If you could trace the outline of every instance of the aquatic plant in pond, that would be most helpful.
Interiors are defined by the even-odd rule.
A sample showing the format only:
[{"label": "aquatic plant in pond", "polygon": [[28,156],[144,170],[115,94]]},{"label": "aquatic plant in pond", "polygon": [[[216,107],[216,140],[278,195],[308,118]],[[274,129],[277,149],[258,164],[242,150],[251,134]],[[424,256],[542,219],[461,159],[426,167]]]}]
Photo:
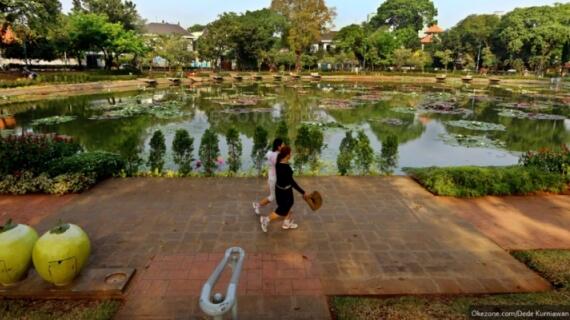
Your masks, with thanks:
[{"label": "aquatic plant in pond", "polygon": [[241,139],[240,141],[239,133],[236,129],[232,127],[228,131],[226,135],[226,139],[228,147],[228,162],[230,171],[234,173],[238,172],[241,166],[241,162],[242,150],[243,149]]},{"label": "aquatic plant in pond", "polygon": [[439,135],[439,139],[444,142],[448,145],[455,146],[460,146],[470,148],[505,148],[505,143],[501,141],[492,139],[486,136],[476,135],[449,134],[448,134],[443,135]]},{"label": "aquatic plant in pond", "polygon": [[205,174],[209,176],[213,175],[214,172],[218,165],[218,160],[220,156],[219,144],[219,140],[217,134],[210,128],[203,133],[199,151],[200,159],[200,164],[204,169]]},{"label": "aquatic plant in pond", "polygon": [[382,147],[381,152],[379,156],[378,163],[380,172],[384,174],[389,175],[393,174],[395,169],[398,165],[398,150],[399,146],[398,137],[395,135],[389,135],[382,143]]},{"label": "aquatic plant in pond", "polygon": [[189,135],[188,131],[184,129],[181,129],[176,131],[172,146],[173,157],[175,164],[177,164],[179,168],[179,172],[183,175],[187,175],[192,171],[192,167],[194,147],[194,138]]},{"label": "aquatic plant in pond", "polygon": [[357,143],[353,136],[353,131],[347,131],[345,136],[341,142],[339,149],[339,153],[337,157],[337,168],[339,173],[344,176],[349,174],[353,170],[354,152],[355,147]]},{"label": "aquatic plant in pond", "polygon": [[32,122],[32,126],[51,126],[69,122],[76,120],[76,116],[51,116],[53,117],[49,117],[35,120]]},{"label": "aquatic plant in pond", "polygon": [[150,152],[147,164],[150,168],[151,171],[161,173],[163,169],[165,161],[164,158],[166,151],[165,137],[161,130],[154,131],[154,133],[150,141]]},{"label": "aquatic plant in pond", "polygon": [[262,126],[257,126],[254,133],[252,153],[251,156],[253,160],[254,166],[258,173],[258,175],[261,175],[265,157],[266,152],[269,144],[268,139],[268,132]]},{"label": "aquatic plant in pond", "polygon": [[565,116],[552,114],[532,113],[525,112],[520,110],[512,109],[504,109],[497,114],[502,117],[521,119],[540,120],[556,121],[557,120],[565,120],[566,118]]},{"label": "aquatic plant in pond", "polygon": [[479,131],[506,131],[506,127],[504,125],[485,122],[476,121],[460,120],[455,121],[447,121],[446,124],[455,127],[462,128],[470,130]]}]

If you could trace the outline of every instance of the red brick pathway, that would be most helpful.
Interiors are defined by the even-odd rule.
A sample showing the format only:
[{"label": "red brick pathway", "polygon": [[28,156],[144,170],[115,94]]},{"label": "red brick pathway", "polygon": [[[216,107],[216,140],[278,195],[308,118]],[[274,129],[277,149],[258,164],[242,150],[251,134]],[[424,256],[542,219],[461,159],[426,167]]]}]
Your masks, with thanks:
[{"label": "red brick pathway", "polygon": [[547,196],[515,197],[489,197],[474,199],[437,198],[437,200],[459,216],[470,222],[484,234],[505,249],[566,249],[570,248],[570,196],[562,196],[551,195]]},{"label": "red brick pathway", "polygon": [[282,231],[278,223],[271,224],[268,235],[261,232],[257,218],[252,214],[251,201],[264,195],[264,182],[259,179],[125,179],[110,180],[74,199],[56,214],[48,216],[37,225],[39,232],[44,232],[60,219],[81,225],[91,237],[93,249],[89,264],[93,267],[132,267],[138,270],[125,305],[117,316],[122,319],[202,319],[196,295],[208,270],[228,247],[239,246],[246,251],[248,267],[244,272],[240,287],[239,309],[243,319],[329,319],[325,295],[376,295],[525,292],[550,289],[550,285],[513,258],[464,219],[458,217],[410,179],[403,177],[384,178],[370,177],[323,177],[299,179],[306,190],[320,190],[325,200],[323,208],[314,215],[299,198],[295,208],[300,229],[292,231]]},{"label": "red brick pathway", "polygon": [[0,195],[0,223],[2,223],[11,217],[16,222],[35,226],[46,217],[55,214],[77,196],[73,195],[69,195],[60,197],[55,196],[41,195],[11,196],[4,196]]}]

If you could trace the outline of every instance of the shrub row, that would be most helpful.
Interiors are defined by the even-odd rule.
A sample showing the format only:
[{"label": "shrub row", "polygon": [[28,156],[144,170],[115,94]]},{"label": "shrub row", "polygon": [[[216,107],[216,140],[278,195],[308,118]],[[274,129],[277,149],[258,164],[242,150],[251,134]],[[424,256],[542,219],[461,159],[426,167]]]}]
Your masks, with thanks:
[{"label": "shrub row", "polygon": [[47,172],[52,177],[69,174],[79,174],[93,177],[98,181],[114,176],[121,172],[125,167],[125,162],[119,155],[105,152],[92,152],[88,153],[80,153],[58,160],[52,161]]},{"label": "shrub row", "polygon": [[442,196],[465,197],[478,197],[490,195],[504,196],[509,195],[522,195],[540,192],[548,192],[559,193],[567,190],[569,180],[567,176],[556,173],[548,172],[536,167],[512,166],[508,167],[468,167],[432,168],[404,168],[405,172],[434,194]]},{"label": "shrub row", "polygon": [[8,175],[3,177],[0,181],[0,194],[25,195],[23,194],[42,193],[60,195],[71,193],[79,193],[88,189],[96,183],[96,177],[80,173],[59,175],[52,178],[47,174],[36,175],[31,172],[24,172],[18,175]]}]

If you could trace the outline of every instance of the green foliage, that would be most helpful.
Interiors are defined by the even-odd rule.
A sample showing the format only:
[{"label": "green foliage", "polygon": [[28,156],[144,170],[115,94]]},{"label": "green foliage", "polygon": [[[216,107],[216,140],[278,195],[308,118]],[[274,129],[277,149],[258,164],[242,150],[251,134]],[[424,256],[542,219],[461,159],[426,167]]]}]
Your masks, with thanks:
[{"label": "green foliage", "polygon": [[282,139],[285,145],[289,145],[290,143],[289,135],[289,131],[287,123],[285,120],[281,120],[283,121],[280,121],[277,127],[275,134],[275,138],[279,138]]},{"label": "green foliage", "polygon": [[558,150],[543,149],[536,152],[528,152],[522,155],[519,161],[522,166],[538,168],[546,172],[559,174],[570,177],[570,149],[564,145]]},{"label": "green foliage", "polygon": [[0,138],[0,176],[8,174],[14,174],[21,171],[30,171],[36,174],[44,172],[48,169],[49,163],[75,154],[81,150],[81,146],[68,137],[53,135],[29,134],[23,135],[16,135]]},{"label": "green foliage", "polygon": [[236,129],[232,127],[228,131],[226,135],[227,144],[228,148],[228,161],[230,172],[237,173],[241,167],[241,163],[242,149],[243,149],[242,144],[239,133]]},{"label": "green foliage", "polygon": [[79,193],[87,190],[98,182],[96,177],[79,173],[64,174],[56,176],[52,178],[47,174],[34,175],[33,173],[26,171],[17,176],[13,175],[7,175],[0,179],[0,194],[6,194],[19,195],[41,193],[60,195],[71,193]]},{"label": "green foliage", "polygon": [[355,160],[355,167],[359,170],[360,174],[365,175],[370,172],[370,168],[374,160],[374,152],[370,144],[370,140],[364,131],[360,130],[357,135],[356,144],[354,148]]},{"label": "green foliage", "polygon": [[337,48],[345,52],[353,53],[360,63],[364,64],[365,57],[368,43],[366,33],[363,27],[356,24],[352,24],[341,29],[337,34],[334,39],[337,44]]},{"label": "green foliage", "polygon": [[192,166],[194,147],[193,148],[194,141],[193,137],[190,136],[187,130],[181,129],[176,131],[174,139],[172,145],[173,158],[175,163],[179,166],[179,172],[183,175],[189,174],[192,170]]},{"label": "green foliage", "polygon": [[147,164],[150,167],[151,171],[155,171],[162,172],[165,162],[164,155],[165,157],[166,149],[165,138],[161,130],[154,131],[154,133],[150,141],[150,152]]},{"label": "green foliage", "polygon": [[215,131],[211,129],[207,129],[204,133],[202,137],[199,152],[200,160],[206,174],[209,176],[213,175],[215,168],[216,170],[217,165],[216,161],[220,155],[219,144],[219,140],[217,135]]},{"label": "green foliage", "polygon": [[382,143],[382,148],[380,156],[378,161],[380,172],[384,174],[389,175],[393,174],[394,170],[398,164],[398,150],[399,146],[398,137],[395,135],[389,135]]},{"label": "green foliage", "polygon": [[337,157],[337,168],[340,174],[344,176],[350,174],[353,169],[353,161],[355,156],[354,153],[357,142],[354,138],[352,131],[347,131],[345,137],[341,142],[339,149],[339,153]]},{"label": "green foliage", "polygon": [[401,70],[403,66],[408,66],[410,63],[412,56],[412,50],[404,48],[399,48],[399,49],[394,50],[392,59],[394,64],[398,70]]},{"label": "green foliage", "polygon": [[497,58],[496,56],[489,47],[485,47],[482,52],[482,65],[487,68],[493,69],[497,64]]},{"label": "green foliage", "polygon": [[533,167],[510,166],[512,167],[461,167],[439,168],[406,168],[405,171],[435,195],[445,196],[464,197],[470,198],[491,195],[503,196],[508,195],[522,195],[539,192],[561,192],[567,189],[568,178],[556,173],[550,173]]},{"label": "green foliage", "polygon": [[132,1],[126,0],[74,0],[73,5],[74,3],[73,11],[78,12],[84,12],[98,14],[107,16],[111,23],[118,23],[126,30],[140,30],[142,27],[142,22],[136,8],[136,4]]},{"label": "green foliage", "polygon": [[412,30],[416,33],[421,30],[427,25],[434,23],[434,19],[437,15],[437,10],[431,0],[385,0],[377,10],[377,15],[372,18],[371,25],[377,28],[383,26],[388,26],[396,30],[404,29],[408,28]]},{"label": "green foliage", "polygon": [[139,142],[138,137],[134,136],[128,136],[122,144],[120,150],[121,156],[125,162],[125,166],[124,173],[127,176],[134,176],[138,173],[140,166],[142,166],[144,162],[140,155],[142,151]]},{"label": "green foliage", "polygon": [[81,174],[87,176],[93,177],[97,182],[107,178],[118,175],[121,171],[125,169],[125,162],[119,155],[105,152],[87,152],[85,153],[79,153],[75,155],[61,159],[56,160],[51,162],[47,171],[51,177],[69,174]]},{"label": "green foliage", "polygon": [[317,0],[272,0],[271,5],[271,9],[285,17],[288,21],[287,37],[287,41],[291,50],[296,56],[296,70],[300,72],[301,66],[301,56],[315,41],[320,39],[321,35],[325,32],[332,23],[336,14],[334,8],[327,7],[325,1]]},{"label": "green foliage", "polygon": [[453,53],[452,51],[448,49],[449,50],[440,51],[436,51],[434,55],[434,57],[436,57],[444,67],[447,72],[449,64],[453,62]]},{"label": "green foliage", "polygon": [[263,164],[264,158],[267,150],[268,144],[268,132],[262,126],[256,126],[253,139],[253,145],[252,152],[251,156],[255,167],[259,175],[261,175]]},{"label": "green foliage", "polygon": [[325,148],[323,131],[320,127],[304,124],[299,128],[295,142],[295,147],[296,155],[294,165],[301,174],[305,165],[309,163],[313,171],[317,169],[319,157],[323,149]]},{"label": "green foliage", "polygon": [[163,36],[150,40],[150,47],[153,49],[147,53],[146,59],[146,63],[150,65],[156,56],[160,56],[168,62],[168,66],[179,69],[190,64],[196,57],[195,53],[188,50],[188,40],[178,35],[171,35],[167,36]]}]

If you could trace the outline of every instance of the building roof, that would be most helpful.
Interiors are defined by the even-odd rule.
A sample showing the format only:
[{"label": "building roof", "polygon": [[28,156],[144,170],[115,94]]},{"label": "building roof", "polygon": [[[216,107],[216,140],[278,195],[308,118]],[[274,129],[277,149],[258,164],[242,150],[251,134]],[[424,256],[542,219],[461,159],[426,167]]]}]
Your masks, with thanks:
[{"label": "building roof", "polygon": [[421,39],[421,43],[424,44],[431,44],[433,41],[433,35],[431,34],[429,34],[427,35],[422,38]]},{"label": "building roof", "polygon": [[431,26],[424,32],[427,34],[442,33],[445,31],[442,28],[435,24]]},{"label": "building roof", "polygon": [[324,33],[321,36],[321,41],[332,41],[336,35],[337,35],[338,31],[332,31]]},{"label": "building roof", "polygon": [[173,34],[185,36],[191,36],[191,33],[189,32],[178,24],[172,24],[162,22],[164,23],[150,23],[145,25],[145,33],[149,34],[160,35],[171,35]]}]

